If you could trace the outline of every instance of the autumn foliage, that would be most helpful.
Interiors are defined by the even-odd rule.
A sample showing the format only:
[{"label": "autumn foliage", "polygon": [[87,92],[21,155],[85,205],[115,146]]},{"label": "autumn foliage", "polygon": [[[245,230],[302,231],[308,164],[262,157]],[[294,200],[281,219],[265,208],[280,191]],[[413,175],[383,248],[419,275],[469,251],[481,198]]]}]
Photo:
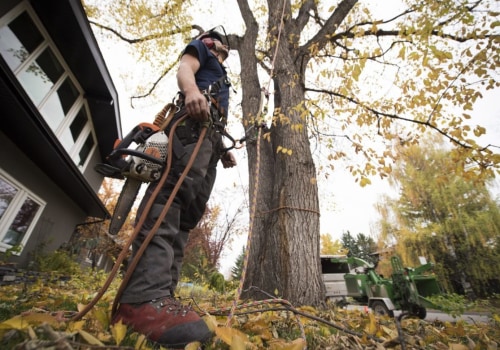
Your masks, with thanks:
[{"label": "autumn foliage", "polygon": [[[185,303],[192,303],[193,307],[203,315],[210,328],[214,331],[214,338],[205,349],[331,349],[479,349],[497,349],[500,338],[500,317],[494,311],[490,323],[480,324],[462,321],[453,322],[425,321],[414,319],[397,320],[385,317],[379,317],[363,309],[347,310],[330,305],[325,310],[305,306],[295,308],[285,300],[270,296],[267,300],[257,302],[247,301],[239,303],[228,321],[234,296],[233,292],[222,295],[201,286],[179,289],[179,294]],[[20,284],[4,285],[0,287],[0,348],[8,349],[153,349],[154,345],[146,340],[144,336],[132,332],[120,323],[110,326],[110,308],[119,282],[118,278],[99,302],[81,321],[71,321],[71,316],[89,302],[106,277],[105,273],[83,270],[65,282],[52,282],[42,279],[30,284]],[[190,344],[185,349],[198,349],[199,344]]]}]

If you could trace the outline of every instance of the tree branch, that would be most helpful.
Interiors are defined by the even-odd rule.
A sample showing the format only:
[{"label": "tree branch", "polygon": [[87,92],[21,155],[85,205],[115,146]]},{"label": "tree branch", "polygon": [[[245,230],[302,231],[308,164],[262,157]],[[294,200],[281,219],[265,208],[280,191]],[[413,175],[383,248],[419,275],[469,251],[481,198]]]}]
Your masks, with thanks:
[{"label": "tree branch", "polygon": [[[120,39],[130,44],[134,44],[141,43],[161,38],[167,36],[183,33],[185,31],[189,28],[181,28],[165,32],[148,35],[138,38],[128,38],[116,30],[106,25],[94,21],[89,18],[89,23],[103,30],[109,31]],[[201,29],[199,26],[193,25],[188,29]]]},{"label": "tree branch", "polygon": [[130,98],[131,107],[134,108],[133,104],[133,100],[135,99],[139,99],[147,97],[151,95],[161,81],[166,75],[172,71],[172,70],[177,64],[182,54],[181,52],[178,56],[177,60],[176,60],[168,67],[167,67],[157,79],[158,80],[154,81],[151,87],[145,94],[139,95],[135,95]]},{"label": "tree branch", "polygon": [[358,1],[359,0],[342,0],[330,17],[327,20],[322,28],[306,43],[301,47],[301,51],[307,54],[312,46],[316,44],[319,48],[323,48],[326,44],[332,33],[335,33],[338,27],[342,22]]},{"label": "tree branch", "polygon": [[300,8],[299,13],[295,21],[294,22],[294,28],[295,26],[294,32],[300,35],[301,32],[308,22],[310,17],[310,13],[311,9],[314,13],[317,13],[317,9],[316,2],[313,0],[305,0]]},{"label": "tree branch", "polygon": [[[416,124],[424,126],[429,128],[437,132],[452,142],[461,147],[465,149],[473,149],[473,147],[457,138],[450,136],[448,133],[437,126],[431,123],[429,119],[426,121],[421,121],[413,119],[400,116],[400,115],[382,112],[370,107],[355,99],[329,90],[321,89],[307,88],[306,86],[305,90],[307,91],[330,95],[338,97],[348,101],[359,106],[361,106],[368,111],[374,114],[378,119],[382,117],[390,118],[395,120],[399,120]],[[491,144],[489,144],[485,147],[478,150],[480,151],[485,150],[491,147],[499,147]]]}]

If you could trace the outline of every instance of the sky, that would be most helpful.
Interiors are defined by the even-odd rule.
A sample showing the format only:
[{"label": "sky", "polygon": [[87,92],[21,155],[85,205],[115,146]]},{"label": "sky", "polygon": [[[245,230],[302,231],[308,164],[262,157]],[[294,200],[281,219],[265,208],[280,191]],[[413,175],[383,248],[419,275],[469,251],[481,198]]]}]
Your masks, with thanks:
[{"label": "sky", "polygon": [[[338,166],[328,179],[319,182],[321,215],[320,228],[321,234],[329,233],[333,239],[339,239],[342,234],[348,231],[352,234],[362,233],[376,238],[377,234],[376,224],[379,217],[374,207],[382,195],[394,195],[396,190],[389,187],[387,181],[374,177],[371,185],[361,188],[342,166]],[[157,112],[174,97],[177,90],[175,80],[171,80],[172,90],[166,93],[165,101],[158,101],[152,104],[136,103],[133,109],[129,99],[135,91],[134,83],[130,76],[131,68],[138,64],[131,55],[128,46],[122,43],[100,42],[101,50],[119,95],[122,130],[124,136],[137,124],[145,121],[152,122]],[[220,166],[217,179],[210,203],[216,203],[229,212],[234,212],[235,206],[248,201],[247,189],[248,185],[247,158],[245,148],[233,151],[239,165],[231,169],[224,169]],[[473,114],[478,123],[486,127],[488,132],[482,143],[500,144],[500,105],[497,101],[500,95],[499,90],[485,94],[484,99],[479,102]],[[246,237],[237,237],[224,253],[221,262],[221,272],[228,276],[236,258],[240,254],[242,246],[246,244]],[[239,122],[231,125],[231,133],[236,139],[243,136],[243,129]],[[229,56],[227,64],[232,71],[237,70],[234,65],[238,58]],[[212,23],[208,23],[207,27],[215,26],[221,23],[217,19],[211,18]],[[221,16],[223,22],[226,15],[232,11],[225,11]],[[229,32],[236,29],[230,25],[225,27]],[[374,10],[381,10],[381,6],[374,4]],[[242,98],[237,95],[232,99],[238,101]],[[384,2],[384,10],[388,8]],[[497,179],[497,189],[500,187]],[[389,0],[395,4],[396,0]]]}]

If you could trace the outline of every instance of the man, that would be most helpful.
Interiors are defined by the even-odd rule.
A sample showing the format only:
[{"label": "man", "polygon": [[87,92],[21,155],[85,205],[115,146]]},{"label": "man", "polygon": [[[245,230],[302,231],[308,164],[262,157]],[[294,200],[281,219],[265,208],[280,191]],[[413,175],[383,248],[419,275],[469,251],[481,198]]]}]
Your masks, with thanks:
[{"label": "man", "polygon": [[[228,55],[228,47],[222,44],[222,35],[214,31],[209,31],[190,43],[184,51],[178,68],[177,79],[181,95],[180,103],[181,111],[176,114],[174,121],[186,112],[189,117],[176,128],[174,137],[168,141],[173,143],[172,167],[166,182],[159,193],[133,245],[134,255],[146,236],[154,225],[178,180],[185,168],[198,140],[203,126],[210,125],[200,147],[197,157],[159,228],[144,252],[119,300],[120,304],[113,318],[113,323],[120,321],[130,326],[136,331],[146,335],[149,339],[169,348],[182,347],[191,342],[196,341],[204,342],[211,338],[211,334],[205,322],[189,307],[183,306],[173,296],[179,277],[184,250],[190,230],[195,227],[201,218],[215,181],[217,164],[220,158],[224,168],[236,166],[235,160],[230,152],[220,153],[223,146],[220,132],[226,121],[229,95],[229,86],[223,62]],[[148,188],[139,208],[137,218],[141,215],[146,204],[158,184],[152,183]],[[203,91],[209,90],[215,93],[217,102],[211,107]]]}]

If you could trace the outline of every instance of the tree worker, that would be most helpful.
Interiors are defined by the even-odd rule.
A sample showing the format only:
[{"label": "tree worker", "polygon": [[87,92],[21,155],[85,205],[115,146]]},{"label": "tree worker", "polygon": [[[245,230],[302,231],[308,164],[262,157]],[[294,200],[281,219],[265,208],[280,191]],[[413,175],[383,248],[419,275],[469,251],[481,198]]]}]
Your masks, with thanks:
[{"label": "tree worker", "polygon": [[[112,319],[113,324],[121,321],[154,342],[169,348],[183,347],[187,344],[196,341],[205,342],[211,339],[212,333],[198,314],[188,306],[183,305],[173,296],[179,277],[185,247],[190,230],[196,226],[203,214],[215,181],[217,164],[220,159],[225,169],[236,165],[235,157],[229,152],[221,152],[224,148],[220,129],[226,125],[230,85],[223,62],[228,57],[229,49],[222,41],[228,37],[212,29],[188,44],[181,57],[177,73],[177,80],[180,91],[177,103],[180,108],[170,125],[187,113],[188,117],[175,129],[175,136],[168,141],[173,143],[173,149],[171,170],[133,244],[133,257],[159,216],[188,162],[199,139],[202,128],[208,125],[208,129],[195,160],[159,228],[143,253],[129,281],[118,300],[119,305]],[[138,209],[137,218],[141,215],[148,200],[157,186],[157,181],[149,185]],[[207,99],[207,93],[213,94],[216,103],[209,103]]]}]

